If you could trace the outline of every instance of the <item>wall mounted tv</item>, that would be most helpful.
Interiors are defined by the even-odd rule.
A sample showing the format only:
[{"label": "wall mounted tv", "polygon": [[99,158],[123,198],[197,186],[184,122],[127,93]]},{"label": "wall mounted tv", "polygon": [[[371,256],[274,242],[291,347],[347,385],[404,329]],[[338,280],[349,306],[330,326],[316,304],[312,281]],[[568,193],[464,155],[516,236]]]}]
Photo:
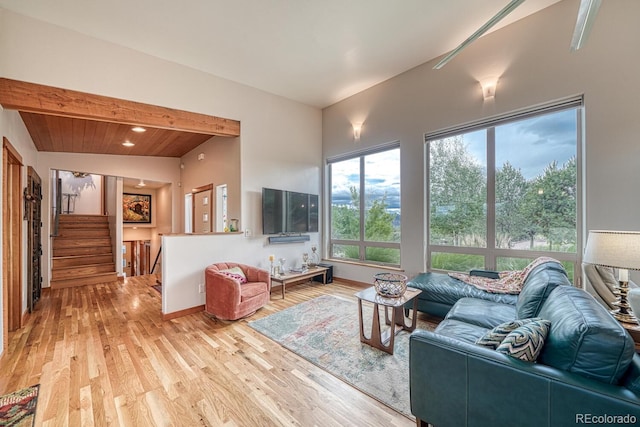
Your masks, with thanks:
[{"label": "wall mounted tv", "polygon": [[273,189],[269,188],[262,188],[262,210],[263,234],[283,234],[313,232],[318,232],[318,195]]}]

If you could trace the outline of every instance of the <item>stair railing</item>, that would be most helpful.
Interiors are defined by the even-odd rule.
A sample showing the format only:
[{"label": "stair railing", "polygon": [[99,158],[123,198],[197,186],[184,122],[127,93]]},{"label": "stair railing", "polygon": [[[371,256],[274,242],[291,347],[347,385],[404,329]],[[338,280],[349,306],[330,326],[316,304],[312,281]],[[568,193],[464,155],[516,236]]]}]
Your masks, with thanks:
[{"label": "stair railing", "polygon": [[52,233],[52,237],[58,237],[59,223],[60,216],[62,212],[62,193],[61,189],[62,185],[62,181],[59,177],[56,180],[55,196],[54,217],[54,228]]}]

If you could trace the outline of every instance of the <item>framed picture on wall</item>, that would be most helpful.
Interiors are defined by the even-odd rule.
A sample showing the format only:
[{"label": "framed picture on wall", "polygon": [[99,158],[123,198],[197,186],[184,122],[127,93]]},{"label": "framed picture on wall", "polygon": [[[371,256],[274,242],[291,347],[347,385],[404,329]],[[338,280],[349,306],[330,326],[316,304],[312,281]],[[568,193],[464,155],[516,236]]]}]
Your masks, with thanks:
[{"label": "framed picture on wall", "polygon": [[151,195],[126,193],[123,193],[123,223],[144,223],[151,224]]}]

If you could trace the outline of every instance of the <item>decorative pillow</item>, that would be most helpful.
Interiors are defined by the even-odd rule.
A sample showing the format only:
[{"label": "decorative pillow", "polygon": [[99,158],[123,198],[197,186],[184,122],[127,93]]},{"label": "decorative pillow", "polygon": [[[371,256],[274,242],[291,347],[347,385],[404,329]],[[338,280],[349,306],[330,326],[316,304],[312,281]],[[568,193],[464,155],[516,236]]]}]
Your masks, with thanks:
[{"label": "decorative pillow", "polygon": [[247,279],[243,271],[240,267],[234,267],[232,268],[223,270],[219,270],[219,272],[239,282],[240,284],[247,283]]},{"label": "decorative pillow", "polygon": [[550,329],[551,321],[540,319],[528,323],[520,327],[509,333],[498,347],[496,351],[524,361],[534,362],[540,353]]},{"label": "decorative pillow", "polygon": [[519,319],[503,323],[495,327],[487,332],[481,337],[476,340],[476,344],[484,346],[495,350],[503,341],[508,334],[520,327],[535,320],[541,320],[541,318],[533,318],[529,319]]}]

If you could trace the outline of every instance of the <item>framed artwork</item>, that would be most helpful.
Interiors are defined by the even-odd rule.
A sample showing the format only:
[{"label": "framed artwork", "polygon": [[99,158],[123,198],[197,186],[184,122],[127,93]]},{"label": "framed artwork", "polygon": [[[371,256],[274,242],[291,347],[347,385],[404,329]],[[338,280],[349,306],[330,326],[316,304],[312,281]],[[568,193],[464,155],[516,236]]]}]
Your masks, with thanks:
[{"label": "framed artwork", "polygon": [[151,224],[151,195],[141,194],[123,193],[123,223],[142,223]]}]

